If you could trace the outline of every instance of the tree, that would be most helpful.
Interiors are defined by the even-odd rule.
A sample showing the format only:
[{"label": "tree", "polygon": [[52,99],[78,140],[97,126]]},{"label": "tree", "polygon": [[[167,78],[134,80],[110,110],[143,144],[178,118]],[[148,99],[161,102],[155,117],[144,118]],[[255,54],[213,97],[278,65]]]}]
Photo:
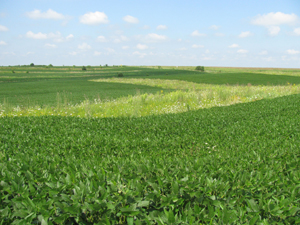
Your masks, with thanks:
[{"label": "tree", "polygon": [[194,69],[198,71],[204,72],[204,66],[198,66]]},{"label": "tree", "polygon": [[30,66],[33,67],[34,65],[34,63],[31,63]]},{"label": "tree", "polygon": [[82,69],[84,71],[86,71],[87,70],[85,66],[83,66]]}]

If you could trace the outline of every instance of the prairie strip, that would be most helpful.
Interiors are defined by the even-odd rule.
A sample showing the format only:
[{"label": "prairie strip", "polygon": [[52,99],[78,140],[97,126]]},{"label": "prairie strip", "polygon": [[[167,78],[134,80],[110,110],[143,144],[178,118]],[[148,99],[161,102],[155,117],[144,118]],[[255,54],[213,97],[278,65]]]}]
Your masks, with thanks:
[{"label": "prairie strip", "polygon": [[133,79],[114,78],[110,79],[105,79],[91,80],[95,82],[105,82],[124,83],[160,87],[163,89],[174,89],[174,91],[165,94],[162,90],[155,94],[141,94],[131,95],[113,100],[109,101],[102,101],[100,98],[93,101],[86,100],[80,104],[72,105],[59,99],[58,98],[56,107],[42,107],[38,106],[32,107],[10,107],[7,102],[0,106],[0,116],[37,116],[50,115],[67,116],[103,118],[108,117],[136,117],[172,113],[177,113],[204,108],[209,108],[219,106],[226,106],[239,103],[244,103],[264,99],[273,98],[300,93],[300,85],[276,86],[236,86],[220,85],[200,84],[191,82],[174,80],[146,79]]}]

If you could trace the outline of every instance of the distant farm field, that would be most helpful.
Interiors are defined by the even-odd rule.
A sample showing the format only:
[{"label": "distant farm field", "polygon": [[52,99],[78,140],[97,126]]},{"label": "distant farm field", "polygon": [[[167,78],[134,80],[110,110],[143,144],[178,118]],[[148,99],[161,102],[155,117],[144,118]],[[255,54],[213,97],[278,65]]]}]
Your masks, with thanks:
[{"label": "distant farm field", "polygon": [[193,67],[87,67],[87,71],[82,71],[81,67],[47,67],[43,66],[21,67],[0,67],[0,224],[296,224],[300,223],[300,70],[295,69],[206,68],[206,72],[196,72]]},{"label": "distant farm field", "polygon": [[[300,70],[282,70],[283,75],[277,74],[279,70],[273,70],[274,74],[271,74],[269,69],[253,70],[252,74],[248,67],[244,70],[229,68],[217,68],[207,68],[207,72],[199,72],[189,67],[161,67],[157,68],[119,66],[111,67],[89,67],[84,72],[81,67],[23,67],[19,67],[2,67],[0,71],[0,116],[30,116],[43,115],[74,116],[85,117],[89,116],[101,118],[106,117],[125,117],[130,116],[134,117],[170,113],[177,113],[204,108],[242,103],[268,98],[271,98],[300,93]],[[119,78],[118,74],[123,74]]]}]

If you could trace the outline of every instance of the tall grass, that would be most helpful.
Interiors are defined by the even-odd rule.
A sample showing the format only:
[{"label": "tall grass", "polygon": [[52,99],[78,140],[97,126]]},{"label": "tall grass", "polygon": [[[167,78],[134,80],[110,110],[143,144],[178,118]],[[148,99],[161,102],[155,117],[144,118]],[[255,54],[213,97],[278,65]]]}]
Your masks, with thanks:
[{"label": "tall grass", "polygon": [[274,86],[251,86],[250,84],[246,86],[213,85],[207,84],[201,84],[184,81],[172,80],[148,79],[126,79],[115,78],[111,79],[104,79],[94,80],[94,82],[104,82],[125,83],[145,85],[159,87],[167,89],[177,89],[174,91],[166,93],[162,90],[154,94],[141,94],[131,95],[113,100],[106,100],[104,101],[99,98],[92,101],[87,99],[79,104],[70,104],[65,96],[57,95],[57,102],[56,106],[32,106],[12,107],[6,100],[0,107],[0,116],[35,116],[50,115],[105,118],[106,117],[136,117],[169,113],[177,113],[204,108],[208,108],[218,106],[225,106],[233,104],[249,102],[269,98],[274,98],[282,96],[300,93],[300,85]]}]

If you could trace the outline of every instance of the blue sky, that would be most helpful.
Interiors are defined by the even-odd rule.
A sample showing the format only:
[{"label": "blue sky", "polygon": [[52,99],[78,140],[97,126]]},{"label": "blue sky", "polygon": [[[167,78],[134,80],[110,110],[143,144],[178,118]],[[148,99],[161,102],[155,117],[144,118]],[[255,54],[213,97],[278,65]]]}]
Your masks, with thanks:
[{"label": "blue sky", "polygon": [[132,0],[128,1],[114,0],[106,1],[96,0],[0,0],[0,65],[21,65],[33,63],[46,65],[50,64],[57,65],[148,65],[193,66],[199,65],[208,66],[263,67],[277,67],[300,68],[300,0],[292,0],[180,0],[168,1],[160,0],[142,1]]}]

